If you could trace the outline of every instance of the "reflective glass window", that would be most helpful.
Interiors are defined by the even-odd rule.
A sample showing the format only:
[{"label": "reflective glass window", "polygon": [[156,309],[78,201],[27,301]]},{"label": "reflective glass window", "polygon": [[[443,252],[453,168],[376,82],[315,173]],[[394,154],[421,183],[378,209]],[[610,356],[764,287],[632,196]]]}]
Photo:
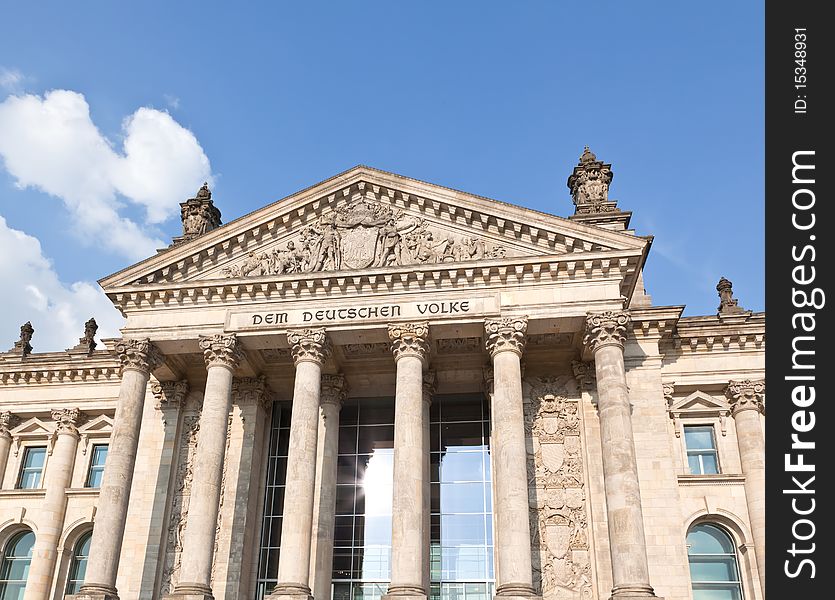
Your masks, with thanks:
[{"label": "reflective glass window", "polygon": [[4,550],[0,567],[0,600],[22,600],[24,593],[35,540],[35,536],[30,530],[15,535],[10,539]]},{"label": "reflective glass window", "polygon": [[742,591],[735,548],[731,537],[721,528],[712,524],[704,523],[693,526],[687,536],[688,557],[693,595],[693,600],[743,600]]},{"label": "reflective glass window", "polygon": [[687,450],[688,467],[691,474],[719,474],[718,456],[715,441],[713,426],[684,426],[685,443]]}]

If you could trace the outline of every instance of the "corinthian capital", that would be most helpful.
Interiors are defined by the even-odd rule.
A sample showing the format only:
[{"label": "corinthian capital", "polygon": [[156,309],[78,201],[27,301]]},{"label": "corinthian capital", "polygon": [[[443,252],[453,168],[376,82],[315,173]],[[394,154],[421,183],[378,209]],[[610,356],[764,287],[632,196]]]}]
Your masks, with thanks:
[{"label": "corinthian capital", "polygon": [[81,422],[83,418],[83,413],[77,408],[67,408],[63,409],[55,409],[51,410],[51,417],[56,423],[56,434],[66,434],[77,435],[78,432],[77,427]]},{"label": "corinthian capital", "polygon": [[521,357],[526,345],[527,316],[511,318],[486,319],[484,325],[486,336],[486,348],[491,357],[502,351],[512,351]]},{"label": "corinthian capital", "polygon": [[155,369],[162,365],[164,358],[162,354],[157,348],[148,338],[143,339],[124,339],[117,343],[115,348],[122,366],[123,371],[127,369],[136,370],[148,374]]},{"label": "corinthian capital", "polygon": [[333,374],[323,374],[321,381],[321,387],[320,402],[322,405],[329,404],[341,408],[343,402],[347,394],[348,388],[343,374],[331,375]]},{"label": "corinthian capital", "polygon": [[243,348],[236,335],[237,334],[215,334],[207,336],[200,336],[198,344],[203,353],[205,362],[207,367],[218,366],[222,366],[232,370],[236,369],[243,357]]},{"label": "corinthian capital", "polygon": [[414,356],[418,358],[425,364],[428,359],[430,347],[429,346],[429,327],[428,322],[417,322],[415,323],[401,323],[388,325],[388,334],[391,341],[391,348],[396,362],[401,358],[405,356]]},{"label": "corinthian capital", "polygon": [[287,336],[288,341],[291,345],[291,350],[295,365],[305,361],[314,362],[321,365],[328,359],[331,354],[332,348],[324,328],[289,330]]},{"label": "corinthian capital", "polygon": [[178,408],[183,406],[189,389],[189,385],[187,380],[181,380],[177,381],[152,381],[150,387],[156,401],[155,408],[159,410],[169,408]]},{"label": "corinthian capital", "polygon": [[248,377],[234,378],[232,384],[232,396],[235,403],[239,405],[252,404],[257,404],[268,410],[272,401],[272,395],[265,376],[262,375],[258,377]]},{"label": "corinthian capital", "polygon": [[765,382],[761,380],[754,381],[748,380],[730,381],[725,391],[725,394],[731,406],[731,412],[735,416],[739,413],[746,410],[755,410],[763,413],[764,407],[763,398],[765,390]]},{"label": "corinthian capital", "polygon": [[584,345],[594,353],[600,348],[611,345],[616,345],[622,349],[626,338],[626,328],[631,319],[628,313],[619,311],[606,311],[601,313],[595,313],[587,315],[586,322],[585,336],[583,341]]},{"label": "corinthian capital", "polygon": [[19,421],[18,417],[13,414],[9,411],[0,411],[0,436],[10,436],[10,430],[16,426]]}]

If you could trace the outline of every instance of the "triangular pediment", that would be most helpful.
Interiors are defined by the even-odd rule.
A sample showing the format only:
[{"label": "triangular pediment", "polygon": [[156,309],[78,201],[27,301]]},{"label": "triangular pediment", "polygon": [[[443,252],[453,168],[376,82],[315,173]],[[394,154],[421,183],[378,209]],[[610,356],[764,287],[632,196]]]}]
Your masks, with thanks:
[{"label": "triangular pediment", "polygon": [[79,433],[84,434],[91,434],[109,432],[112,430],[113,422],[112,418],[111,418],[106,415],[100,415],[91,419],[78,428]]},{"label": "triangular pediment", "polygon": [[696,412],[715,411],[726,411],[730,410],[729,406],[724,402],[720,401],[709,395],[701,391],[694,391],[694,392],[676,401],[670,406],[670,410],[676,412],[685,412],[692,411]]},{"label": "triangular pediment", "polygon": [[54,429],[52,425],[48,425],[40,419],[36,417],[32,417],[21,422],[13,429],[9,432],[14,436],[27,435],[51,435]]},{"label": "triangular pediment", "polygon": [[531,257],[550,256],[566,258],[597,257],[608,266],[610,261],[630,261],[630,270],[640,266],[650,241],[624,232],[609,230],[362,166],[360,166],[226,224],[195,239],[169,248],[150,258],[99,281],[108,293],[127,288],[197,282],[240,283],[267,278],[297,278],[301,275],[350,275],[371,270],[384,273],[419,270],[424,267],[511,263]]}]

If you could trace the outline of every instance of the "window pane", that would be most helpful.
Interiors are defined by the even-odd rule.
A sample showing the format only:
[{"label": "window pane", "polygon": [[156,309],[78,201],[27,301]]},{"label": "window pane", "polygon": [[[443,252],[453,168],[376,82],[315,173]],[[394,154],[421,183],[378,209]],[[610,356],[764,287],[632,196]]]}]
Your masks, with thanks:
[{"label": "window pane", "polygon": [[690,556],[690,569],[692,581],[736,581],[737,577],[734,563],[735,561],[734,557],[712,557],[698,558]]},{"label": "window pane", "polygon": [[703,474],[718,474],[718,465],[715,453],[706,453],[701,455],[703,468],[702,470]]},{"label": "window pane", "polygon": [[703,427],[685,426],[684,428],[686,447],[689,449],[714,449],[714,444],[712,432],[712,427]]},{"label": "window pane", "polygon": [[485,496],[485,489],[483,483],[458,483],[454,484],[440,484],[440,509],[442,513],[461,513],[484,512]]},{"label": "window pane", "polygon": [[485,530],[484,515],[479,514],[477,515],[441,515],[441,542],[443,546],[470,545],[485,545],[486,541]]},{"label": "window pane", "polygon": [[460,481],[483,481],[483,453],[447,453],[441,457],[440,474],[440,481],[446,483]]},{"label": "window pane", "polygon": [[93,448],[93,452],[92,456],[91,465],[98,466],[104,466],[106,459],[108,451],[109,445],[95,445]]},{"label": "window pane", "polygon": [[694,583],[693,590],[693,600],[742,600],[741,592],[737,584],[733,584],[728,587],[703,587]]},{"label": "window pane", "polygon": [[728,535],[716,527],[709,524],[701,524],[693,527],[687,536],[687,543],[689,547],[688,553],[692,555],[699,554],[734,554],[734,547]]},{"label": "window pane", "polygon": [[35,447],[31,447],[26,449],[24,464],[25,467],[30,468],[43,468],[46,453],[45,448]]}]

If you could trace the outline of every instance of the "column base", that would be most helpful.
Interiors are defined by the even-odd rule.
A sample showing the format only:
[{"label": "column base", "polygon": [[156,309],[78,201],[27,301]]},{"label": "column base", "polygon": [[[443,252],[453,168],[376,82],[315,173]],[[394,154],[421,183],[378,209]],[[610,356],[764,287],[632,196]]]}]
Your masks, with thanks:
[{"label": "column base", "polygon": [[278,584],[270,593],[265,596],[265,600],[314,600],[309,587],[305,585],[295,584]]},{"label": "column base", "polygon": [[83,585],[78,594],[64,596],[65,600],[120,600],[116,587],[94,584],[89,585]]},{"label": "column base", "polygon": [[652,587],[650,586],[636,585],[634,586],[625,586],[617,588],[613,588],[612,593],[609,600],[645,600],[649,598],[652,598],[656,600],[664,600],[664,598],[656,596]]},{"label": "column base", "polygon": [[203,584],[193,583],[181,583],[176,585],[174,590],[168,595],[164,597],[164,600],[215,600],[210,587]]},{"label": "column base", "polygon": [[387,591],[387,593],[381,597],[381,600],[429,600],[426,591],[421,586],[409,585],[391,585]]},{"label": "column base", "polygon": [[405,593],[403,594],[386,594],[381,597],[381,600],[428,600],[427,595],[422,593]]},{"label": "column base", "polygon": [[541,596],[536,595],[532,586],[528,584],[520,583],[505,583],[497,587],[494,597],[495,600],[541,600]]}]

